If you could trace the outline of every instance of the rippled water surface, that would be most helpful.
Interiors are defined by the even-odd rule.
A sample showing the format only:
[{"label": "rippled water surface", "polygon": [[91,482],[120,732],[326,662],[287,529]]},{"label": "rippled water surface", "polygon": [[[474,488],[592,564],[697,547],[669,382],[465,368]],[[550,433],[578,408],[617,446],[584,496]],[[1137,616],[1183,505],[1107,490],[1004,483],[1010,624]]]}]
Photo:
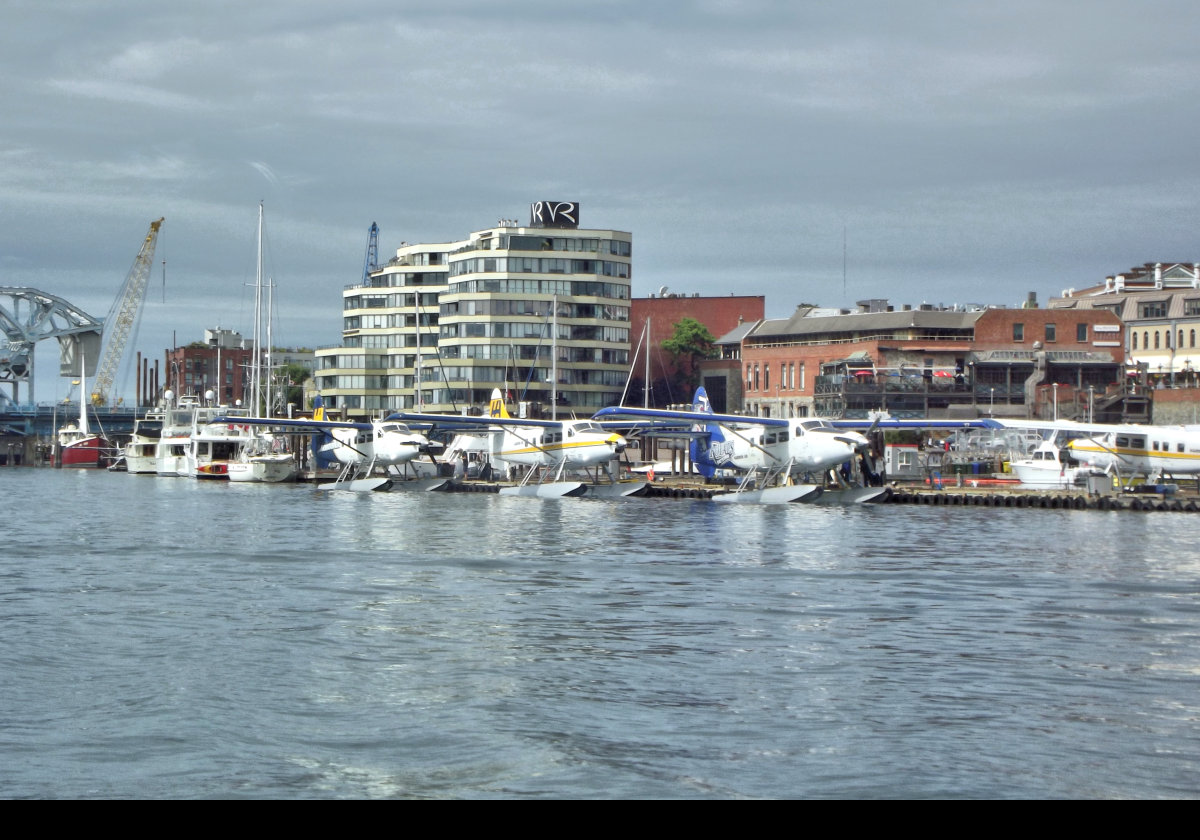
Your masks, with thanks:
[{"label": "rippled water surface", "polygon": [[305,486],[264,487],[67,470],[1,469],[7,542],[0,567],[0,796],[69,798],[340,797],[494,798],[499,797],[1193,797],[1200,793],[1200,566],[1195,515],[886,505],[851,508],[719,506],[699,501],[554,501],[469,494],[320,494]]}]

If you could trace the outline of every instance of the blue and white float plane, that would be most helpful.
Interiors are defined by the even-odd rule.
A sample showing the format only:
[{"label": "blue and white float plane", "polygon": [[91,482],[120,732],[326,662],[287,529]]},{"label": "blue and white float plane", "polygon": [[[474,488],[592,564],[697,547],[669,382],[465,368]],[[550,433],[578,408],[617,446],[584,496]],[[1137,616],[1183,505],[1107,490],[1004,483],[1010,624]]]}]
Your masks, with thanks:
[{"label": "blue and white float plane", "polygon": [[[792,419],[751,417],[713,413],[705,388],[697,389],[692,411],[649,409],[621,406],[602,408],[592,419],[607,421],[629,420],[632,427],[654,435],[690,437],[690,458],[702,476],[710,479],[718,469],[730,469],[749,474],[742,484],[744,489],[736,493],[715,495],[715,501],[771,503],[817,501],[823,493],[818,483],[795,483],[810,475],[820,475],[852,460],[870,445],[868,439],[858,431],[837,429],[827,421],[813,418]],[[870,488],[858,501],[885,493],[882,488]]]},{"label": "blue and white float plane", "polygon": [[[388,490],[398,485],[391,477],[373,475],[375,468],[402,467],[425,455],[432,457],[442,447],[402,423],[391,420],[356,422],[345,420],[323,420],[323,408],[318,406],[312,419],[256,418],[237,417],[215,418],[214,422],[259,425],[291,430],[296,433],[313,435],[314,455],[330,454],[344,467],[334,482],[317,485],[318,490],[349,490],[358,492]],[[437,489],[445,480],[422,483],[421,489]]]},{"label": "blue and white float plane", "polygon": [[[550,497],[577,496],[581,495],[623,497],[646,493],[647,482],[616,482],[608,466],[628,446],[625,439],[590,420],[537,420],[514,418],[509,415],[499,388],[492,393],[487,415],[477,416],[432,414],[417,412],[397,412],[389,417],[415,425],[489,437],[491,459],[505,463],[530,467],[519,486],[501,488],[500,494]],[[608,484],[564,480],[565,471],[602,467],[608,472]],[[536,473],[539,481],[531,481]]]}]

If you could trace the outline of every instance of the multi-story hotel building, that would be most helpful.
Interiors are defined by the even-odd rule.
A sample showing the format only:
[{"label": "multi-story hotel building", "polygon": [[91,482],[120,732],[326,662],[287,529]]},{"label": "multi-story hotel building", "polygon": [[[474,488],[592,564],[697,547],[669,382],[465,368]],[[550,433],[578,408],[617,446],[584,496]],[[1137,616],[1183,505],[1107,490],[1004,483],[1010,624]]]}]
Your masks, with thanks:
[{"label": "multi-story hotel building", "polygon": [[628,373],[630,344],[631,234],[622,231],[580,228],[577,203],[539,202],[533,205],[528,226],[507,219],[462,241],[431,245],[403,245],[389,264],[371,273],[367,283],[344,290],[343,347],[319,351],[317,385],[327,404],[354,416],[418,407],[430,412],[455,412],[485,405],[495,387],[503,390],[528,413],[548,415],[572,411],[589,414],[597,408],[618,402]]}]

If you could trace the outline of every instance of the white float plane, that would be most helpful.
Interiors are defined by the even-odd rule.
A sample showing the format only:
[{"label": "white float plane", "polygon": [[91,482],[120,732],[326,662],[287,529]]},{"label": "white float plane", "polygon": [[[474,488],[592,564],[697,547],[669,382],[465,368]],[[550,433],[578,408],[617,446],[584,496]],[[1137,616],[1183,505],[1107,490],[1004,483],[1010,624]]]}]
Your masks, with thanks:
[{"label": "white float plane", "polygon": [[[314,455],[325,453],[333,456],[344,467],[334,482],[317,485],[317,489],[363,491],[387,490],[397,485],[391,477],[372,476],[375,469],[406,465],[425,455],[432,457],[442,447],[402,423],[391,419],[363,422],[323,420],[323,408],[318,406],[312,419],[256,418],[237,417],[217,418],[214,422],[259,425],[292,430],[296,433],[314,435]],[[435,489],[446,481],[438,481],[421,489]]]},{"label": "white float plane", "polygon": [[1066,444],[1075,459],[1095,469],[1126,474],[1145,475],[1148,481],[1155,482],[1163,475],[1180,476],[1192,476],[1200,474],[1200,429],[1195,427],[1171,426],[1105,425],[1093,424],[1080,430],[1084,433]]},{"label": "white float plane", "polygon": [[[507,411],[501,391],[494,389],[487,414],[483,416],[448,415],[413,412],[398,412],[389,417],[409,423],[490,437],[490,457],[495,461],[534,468],[527,471],[520,486],[500,489],[501,494],[530,495],[553,497],[582,495],[627,496],[644,493],[648,485],[644,482],[618,484],[609,471],[609,485],[562,480],[566,471],[603,466],[608,472],[608,465],[628,446],[625,438],[590,420],[569,420],[559,421],[512,418]],[[536,474],[539,480],[535,484],[531,478]]]},{"label": "white float plane", "polygon": [[[621,406],[602,408],[593,419],[637,421],[638,429],[662,436],[686,436],[691,438],[690,457],[700,474],[710,479],[718,469],[731,469],[755,475],[759,470],[766,474],[754,483],[758,490],[713,497],[721,501],[747,501],[771,503],[798,501],[815,501],[821,494],[818,484],[795,484],[792,479],[821,474],[854,460],[870,443],[860,432],[837,429],[826,421],[813,418],[790,419],[749,417],[713,413],[705,389],[697,389],[692,411],[648,409]],[[764,487],[777,480],[785,483],[779,487]]]},{"label": "white float plane", "polygon": [[1068,454],[1071,460],[1091,469],[1131,476],[1144,476],[1152,482],[1164,475],[1179,476],[1200,476],[1200,426],[1177,426],[1085,423],[1068,420],[1041,421],[1037,420],[997,419],[989,422],[995,428],[1005,428],[1037,433],[1044,439],[1038,450],[1047,451],[1052,445]]}]

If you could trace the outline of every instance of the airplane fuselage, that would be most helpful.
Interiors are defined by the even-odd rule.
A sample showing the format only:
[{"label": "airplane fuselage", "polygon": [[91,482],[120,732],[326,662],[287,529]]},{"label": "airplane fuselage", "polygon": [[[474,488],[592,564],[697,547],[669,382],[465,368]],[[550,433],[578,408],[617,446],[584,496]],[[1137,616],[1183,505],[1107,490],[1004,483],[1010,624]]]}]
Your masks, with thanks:
[{"label": "airplane fuselage", "polygon": [[794,420],[785,426],[752,424],[737,428],[721,424],[710,424],[696,428],[707,432],[706,436],[697,440],[692,459],[698,464],[744,471],[755,469],[778,469],[790,463],[790,470],[795,473],[819,471],[835,467],[852,459],[857,449],[869,443],[861,434],[834,429],[818,420]]},{"label": "airplane fuselage", "polygon": [[339,428],[330,431],[335,442],[329,445],[334,455],[340,462],[348,464],[363,464],[373,462],[380,466],[402,465],[414,460],[429,448],[429,442],[425,436],[410,430],[406,425],[392,421],[373,423],[371,429]]},{"label": "airplane fuselage", "polygon": [[515,427],[505,426],[494,433],[492,456],[509,463],[527,466],[559,467],[576,468],[589,467],[610,461],[626,447],[625,438],[587,421],[565,421],[557,426]]},{"label": "airplane fuselage", "polygon": [[1161,473],[1176,475],[1200,474],[1200,430],[1177,427],[1151,426],[1112,427],[1100,434],[1073,439],[1068,445],[1075,459],[1097,469],[1112,469],[1150,474]]}]

